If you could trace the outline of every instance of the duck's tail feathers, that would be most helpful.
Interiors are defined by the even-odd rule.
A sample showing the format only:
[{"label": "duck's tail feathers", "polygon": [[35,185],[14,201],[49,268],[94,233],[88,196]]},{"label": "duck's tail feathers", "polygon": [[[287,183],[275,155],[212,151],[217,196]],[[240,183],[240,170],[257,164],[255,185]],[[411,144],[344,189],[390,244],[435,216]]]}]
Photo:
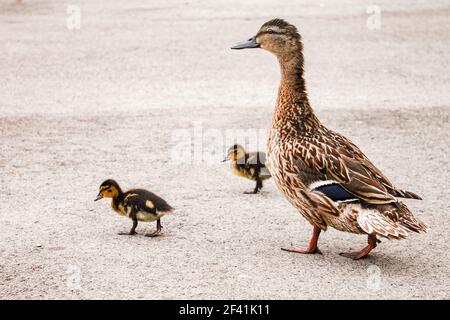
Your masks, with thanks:
[{"label": "duck's tail feathers", "polygon": [[360,227],[368,234],[372,234],[386,238],[391,239],[398,239],[396,240],[407,238],[408,234],[407,230],[403,226],[396,223],[391,220],[385,216],[374,210],[365,210],[359,214],[357,218],[357,221]]},{"label": "duck's tail feathers", "polygon": [[429,226],[425,223],[421,221],[414,217],[405,204],[398,202],[396,205],[401,214],[398,214],[399,218],[397,223],[401,224],[402,226],[410,231],[412,231],[418,233],[425,233],[429,230]]},{"label": "duck's tail feathers", "polygon": [[429,229],[428,225],[414,217],[405,204],[397,201],[396,203],[374,206],[361,211],[357,218],[357,222],[364,231],[369,234],[375,234],[390,239],[403,239],[407,237],[408,232],[425,233]]}]

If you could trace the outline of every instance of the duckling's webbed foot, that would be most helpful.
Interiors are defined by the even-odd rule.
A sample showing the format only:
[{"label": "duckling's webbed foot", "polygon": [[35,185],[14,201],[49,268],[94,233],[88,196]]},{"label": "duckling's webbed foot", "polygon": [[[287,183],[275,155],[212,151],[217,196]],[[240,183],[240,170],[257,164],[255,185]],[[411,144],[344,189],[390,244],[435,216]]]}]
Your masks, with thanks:
[{"label": "duckling's webbed foot", "polygon": [[368,240],[368,245],[362,249],[358,251],[356,251],[340,253],[340,255],[355,260],[357,260],[365,258],[376,246],[378,242],[380,242],[376,237],[375,235],[369,235]]},{"label": "duckling's webbed foot", "polygon": [[155,231],[151,233],[146,234],[145,236],[150,237],[156,237],[162,234],[162,226],[160,220],[157,220],[157,227],[156,231]]},{"label": "duckling's webbed foot", "polygon": [[144,236],[151,237],[156,237],[160,235],[161,235],[161,230],[157,230],[151,233],[148,233]]},{"label": "duckling's webbed foot", "polygon": [[138,224],[138,221],[137,220],[133,220],[133,225],[130,231],[128,232],[121,232],[117,234],[119,235],[134,235],[136,234],[135,230]]},{"label": "duckling's webbed foot", "polygon": [[119,232],[118,235],[133,235],[138,234],[134,231],[129,231],[131,232]]}]

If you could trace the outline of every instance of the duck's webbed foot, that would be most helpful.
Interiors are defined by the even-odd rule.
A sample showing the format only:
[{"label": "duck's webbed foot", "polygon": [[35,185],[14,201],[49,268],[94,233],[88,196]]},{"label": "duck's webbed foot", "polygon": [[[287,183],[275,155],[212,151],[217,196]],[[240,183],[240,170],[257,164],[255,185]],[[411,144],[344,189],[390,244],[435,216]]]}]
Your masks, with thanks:
[{"label": "duck's webbed foot", "polygon": [[284,251],[291,252],[305,254],[314,254],[319,253],[317,254],[322,254],[318,247],[318,240],[321,230],[319,227],[314,226],[313,233],[311,240],[309,242],[308,247],[302,248],[304,247],[296,247],[282,248],[280,249]]},{"label": "duck's webbed foot", "polygon": [[378,242],[380,242],[376,237],[375,235],[369,235],[368,240],[368,245],[360,250],[359,251],[355,251],[340,253],[340,255],[355,260],[363,259],[364,258],[376,247]]},{"label": "duck's webbed foot", "polygon": [[156,231],[155,231],[151,233],[146,234],[145,236],[150,237],[156,237],[162,234],[162,226],[160,221],[158,218],[157,223],[157,227]]},{"label": "duck's webbed foot", "polygon": [[322,254],[318,247],[312,248],[314,247],[295,247],[281,248],[281,250],[289,252],[299,253],[304,254]]}]

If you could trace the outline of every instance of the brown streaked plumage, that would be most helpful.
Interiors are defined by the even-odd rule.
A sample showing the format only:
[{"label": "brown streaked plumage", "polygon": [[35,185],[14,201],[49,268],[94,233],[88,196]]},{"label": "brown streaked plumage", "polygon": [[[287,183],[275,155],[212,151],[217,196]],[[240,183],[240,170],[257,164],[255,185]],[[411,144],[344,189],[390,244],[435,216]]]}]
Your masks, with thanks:
[{"label": "brown streaked plumage", "polygon": [[133,189],[123,192],[118,183],[115,180],[109,179],[103,182],[99,188],[99,193],[95,201],[105,198],[112,198],[111,206],[119,215],[129,217],[133,222],[133,226],[129,232],[122,232],[118,235],[132,235],[136,234],[135,230],[138,224],[138,221],[149,222],[156,221],[157,225],[156,231],[152,233],[146,234],[146,236],[153,237],[157,236],[161,234],[162,227],[160,219],[174,210],[166,201],[155,194],[143,189]]},{"label": "brown streaked plumage", "polygon": [[232,160],[231,161],[230,169],[237,175],[246,178],[250,180],[256,181],[255,190],[243,192],[246,194],[254,194],[258,193],[263,186],[263,181],[270,178],[271,176],[269,171],[266,167],[266,154],[263,152],[252,152],[248,153],[242,146],[236,144],[228,149],[226,159],[225,157],[224,161]]},{"label": "brown streaked plumage", "polygon": [[268,167],[278,187],[290,202],[314,227],[313,236],[307,248],[291,248],[283,250],[304,253],[313,253],[320,252],[317,247],[317,240],[321,230],[326,230],[329,226],[342,231],[368,235],[368,245],[360,251],[341,254],[347,257],[358,259],[365,257],[376,245],[378,236],[390,239],[404,239],[410,231],[425,232],[428,228],[426,224],[416,219],[405,205],[396,199],[401,198],[422,199],[414,193],[399,189],[377,168],[369,160],[358,147],[345,137],[325,127],[315,115],[310,105],[307,94],[303,68],[304,61],[302,39],[295,26],[281,19],[273,19],[262,26],[256,36],[236,45],[233,49],[262,48],[274,54],[278,59],[281,71],[281,82],[268,140]]}]

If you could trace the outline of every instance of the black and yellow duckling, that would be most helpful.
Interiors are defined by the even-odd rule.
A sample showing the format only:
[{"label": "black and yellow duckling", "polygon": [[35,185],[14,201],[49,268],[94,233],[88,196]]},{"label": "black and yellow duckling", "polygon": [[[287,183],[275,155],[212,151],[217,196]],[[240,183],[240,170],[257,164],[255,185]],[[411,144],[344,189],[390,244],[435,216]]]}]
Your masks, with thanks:
[{"label": "black and yellow duckling", "polygon": [[138,224],[138,221],[148,222],[157,221],[157,228],[155,232],[147,234],[145,236],[155,237],[161,234],[162,226],[160,220],[161,217],[168,214],[174,210],[166,201],[153,193],[143,189],[132,189],[124,193],[117,182],[111,179],[108,179],[101,184],[99,188],[99,193],[95,201],[105,198],[112,198],[111,206],[119,215],[126,216],[130,218],[133,222],[133,226],[129,232],[119,233],[119,235],[132,235],[136,234],[135,230]]},{"label": "black and yellow duckling", "polygon": [[255,190],[243,192],[246,194],[254,194],[258,193],[263,186],[263,180],[269,179],[271,177],[270,173],[265,164],[266,160],[266,154],[263,152],[255,152],[247,153],[243,147],[237,144],[236,144],[228,149],[226,158],[222,161],[224,162],[230,160],[231,160],[231,164],[230,168],[236,175],[244,177],[251,180],[256,181],[256,185],[254,189]]}]

